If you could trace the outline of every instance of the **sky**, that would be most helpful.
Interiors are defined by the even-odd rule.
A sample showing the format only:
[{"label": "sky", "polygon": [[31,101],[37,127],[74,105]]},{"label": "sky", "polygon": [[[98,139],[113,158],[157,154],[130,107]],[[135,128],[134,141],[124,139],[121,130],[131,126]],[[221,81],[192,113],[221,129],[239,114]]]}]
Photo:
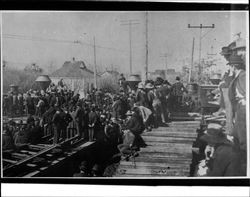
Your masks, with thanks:
[{"label": "sky", "polygon": [[[129,27],[121,24],[128,20],[135,20],[138,24],[132,25],[132,60],[133,72],[142,72],[145,66],[146,52],[145,48],[146,38],[145,12],[129,12],[125,11],[107,12],[101,11],[97,12],[90,11],[86,12],[4,12],[2,15],[2,58],[10,64],[15,65],[21,68],[28,64],[35,63],[44,69],[50,66],[58,69],[66,61],[72,60],[73,56],[77,60],[83,60],[90,68],[94,63],[94,54],[93,41],[95,36],[96,48],[96,57],[97,65],[103,69],[110,68],[111,64],[121,72],[129,72]],[[174,68],[179,71],[184,64],[190,65],[192,41],[195,38],[194,60],[197,61],[199,56],[199,29],[192,29],[188,28],[188,24],[193,25],[199,25],[201,24],[209,26],[215,24],[215,29],[203,29],[201,57],[206,58],[208,53],[217,53],[218,64],[224,65],[225,61],[219,54],[222,47],[227,45],[235,38],[235,34],[241,32],[241,37],[247,39],[247,12],[230,12],[226,11],[212,12],[176,12],[165,11],[159,12],[148,12],[148,29],[149,71],[166,68],[166,60],[162,55],[167,54],[167,68]],[[213,45],[213,51],[210,50]]]}]

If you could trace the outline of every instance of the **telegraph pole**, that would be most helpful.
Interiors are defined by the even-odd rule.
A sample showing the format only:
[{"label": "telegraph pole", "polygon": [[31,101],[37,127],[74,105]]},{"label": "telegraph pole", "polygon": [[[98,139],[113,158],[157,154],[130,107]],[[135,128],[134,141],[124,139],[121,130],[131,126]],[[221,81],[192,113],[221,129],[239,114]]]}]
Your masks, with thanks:
[{"label": "telegraph pole", "polygon": [[189,83],[191,82],[192,72],[193,66],[193,62],[194,50],[195,38],[193,38],[192,49],[191,59],[191,63],[189,71],[189,81],[188,79]]},{"label": "telegraph pole", "polygon": [[200,26],[192,26],[189,24],[188,23],[188,28],[198,28],[200,29],[199,38],[199,72],[198,70],[199,81],[200,83],[201,77],[202,76],[200,76],[202,72],[201,63],[201,58],[202,42],[202,38],[206,35],[207,35],[208,32],[203,35],[202,34],[202,29],[207,28],[211,28],[209,29],[213,28],[211,29],[215,28],[215,26],[213,23],[212,26],[207,26],[200,24]]},{"label": "telegraph pole", "polygon": [[148,12],[146,12],[146,58],[145,62],[146,60],[145,65],[145,80],[149,79],[148,78]]},{"label": "telegraph pole", "polygon": [[130,19],[132,20],[125,20],[120,22],[124,22],[120,25],[125,26],[123,25],[129,26],[129,45],[130,51],[129,49],[130,53],[129,51],[130,57],[130,62],[129,60],[130,64],[130,74],[132,74],[132,25],[136,25],[141,23],[139,23],[135,22],[139,20],[134,20]]},{"label": "telegraph pole", "polygon": [[97,75],[96,60],[96,48],[95,39],[95,35],[93,38],[94,46],[93,44],[94,50],[94,87],[97,88]]},{"label": "telegraph pole", "polygon": [[165,77],[167,80],[167,74],[168,64],[167,60],[168,54],[167,53],[163,54],[165,55],[159,56],[165,58]]}]

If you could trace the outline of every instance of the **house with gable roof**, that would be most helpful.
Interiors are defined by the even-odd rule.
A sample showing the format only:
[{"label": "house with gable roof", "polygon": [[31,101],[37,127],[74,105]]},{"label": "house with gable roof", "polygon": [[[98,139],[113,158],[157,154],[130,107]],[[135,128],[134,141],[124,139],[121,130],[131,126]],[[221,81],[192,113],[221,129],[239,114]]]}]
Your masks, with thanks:
[{"label": "house with gable roof", "polygon": [[[57,85],[60,80],[63,79],[64,84],[70,89],[75,92],[76,93],[74,94],[79,93],[81,98],[85,96],[87,91],[93,89],[94,85],[94,72],[86,67],[86,64],[82,61],[77,61],[75,61],[74,57],[72,61],[65,61],[62,67],[53,72],[50,76],[52,82]],[[99,77],[98,75],[97,78]]]}]

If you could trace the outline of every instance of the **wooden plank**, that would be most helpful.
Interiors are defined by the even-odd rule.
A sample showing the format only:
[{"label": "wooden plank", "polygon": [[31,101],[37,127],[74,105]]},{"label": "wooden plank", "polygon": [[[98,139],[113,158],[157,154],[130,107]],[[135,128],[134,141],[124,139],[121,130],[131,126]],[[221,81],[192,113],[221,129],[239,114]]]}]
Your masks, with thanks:
[{"label": "wooden plank", "polygon": [[181,154],[192,153],[192,148],[191,146],[187,147],[189,146],[179,147],[167,147],[169,148],[163,147],[155,147],[151,146],[153,147],[146,146],[148,147],[142,149],[144,150],[139,153],[179,153]]},{"label": "wooden plank", "polygon": [[175,132],[172,132],[159,131],[155,132],[151,132],[143,133],[142,136],[148,136],[163,137],[178,137],[191,138],[195,139],[197,137],[197,133],[196,132],[194,133]]},{"label": "wooden plank", "polygon": [[164,146],[167,150],[167,148],[174,148],[172,147],[178,148],[182,148],[191,149],[192,147],[192,143],[186,143],[188,144],[182,143],[176,143],[174,140],[173,143],[163,141],[163,142],[148,141],[146,142],[148,146],[145,148],[150,147],[163,148]]},{"label": "wooden plank", "polygon": [[26,154],[16,153],[12,153],[11,155],[17,156],[25,158],[25,157],[29,157],[30,156]]},{"label": "wooden plank", "polygon": [[150,132],[149,133],[164,131],[167,132],[178,132],[195,133],[197,129],[198,128],[192,127],[189,128],[188,126],[178,127],[174,127],[174,126],[170,128],[162,128],[155,130],[153,130]]},{"label": "wooden plank", "polygon": [[41,172],[37,170],[35,171],[34,171],[23,176],[24,177],[32,177],[40,173]]},{"label": "wooden plank", "polygon": [[9,163],[14,164],[18,162],[19,161],[8,159],[3,159],[3,161]]},{"label": "wooden plank", "polygon": [[185,143],[193,143],[194,139],[192,138],[176,137],[165,137],[149,136],[143,136],[143,138],[147,143],[147,141],[162,142],[171,142],[182,143],[180,142]]},{"label": "wooden plank", "polygon": [[172,125],[169,127],[160,127],[156,129],[153,130],[156,131],[170,131],[184,129],[180,131],[182,131],[186,130],[187,131],[191,131],[195,130],[194,131],[198,128],[200,127],[197,125],[198,126],[194,125],[187,125],[183,124],[182,126],[178,125]]},{"label": "wooden plank", "polygon": [[172,172],[167,174],[150,174],[152,175],[144,174],[125,174],[119,175],[121,174],[116,174],[115,177],[119,178],[119,177],[131,179],[130,178],[146,179],[144,178],[149,179],[161,178],[168,177],[189,177],[189,173],[183,172]]},{"label": "wooden plank", "polygon": [[37,144],[37,145],[45,147],[49,147],[53,145],[49,144]]},{"label": "wooden plank", "polygon": [[173,158],[160,157],[154,158],[156,157],[146,157],[143,155],[142,155],[138,157],[137,156],[135,160],[140,162],[144,162],[161,163],[169,163],[184,164],[184,163],[187,164],[191,164],[192,158],[181,158],[177,157]]},{"label": "wooden plank", "polygon": [[167,159],[172,158],[170,159],[179,158],[188,158],[192,159],[192,153],[190,150],[190,153],[186,153],[170,152],[142,152],[141,151],[140,156],[146,157],[150,157],[151,159],[151,157],[158,158],[158,157],[165,158],[169,158]]},{"label": "wooden plank", "polygon": [[[186,168],[190,169],[189,168],[189,163],[188,165],[184,163],[185,164],[181,164],[177,165],[174,163],[160,163],[144,162],[140,162],[136,161],[136,166],[139,167],[150,167],[152,168],[157,167],[173,169]],[[132,162],[130,161],[122,161],[121,160],[119,168],[120,167],[124,167],[124,168],[128,167],[132,167],[134,166]]]},{"label": "wooden plank", "polygon": [[26,166],[30,167],[34,167],[33,168],[38,166],[35,164],[29,163],[27,164],[26,165]]},{"label": "wooden plank", "polygon": [[125,173],[132,174],[143,174],[154,175],[154,174],[156,175],[161,174],[168,175],[168,173],[176,173],[181,171],[182,172],[189,173],[190,170],[188,169],[182,169],[184,170],[176,169],[160,168],[141,168],[143,167],[137,168],[138,167],[134,168],[119,168],[118,170],[118,174],[120,174],[120,172],[124,173],[127,174]]},{"label": "wooden plank", "polygon": [[38,149],[42,150],[40,149],[45,149],[46,147],[47,146],[39,145],[29,145],[29,147]]},{"label": "wooden plank", "polygon": [[172,124],[180,125],[184,125],[182,124],[189,125],[199,125],[200,123],[200,121],[173,121],[169,124],[174,125]]},{"label": "wooden plank", "polygon": [[31,154],[32,155],[37,154],[37,152],[25,150],[21,150],[20,152],[26,154]]}]

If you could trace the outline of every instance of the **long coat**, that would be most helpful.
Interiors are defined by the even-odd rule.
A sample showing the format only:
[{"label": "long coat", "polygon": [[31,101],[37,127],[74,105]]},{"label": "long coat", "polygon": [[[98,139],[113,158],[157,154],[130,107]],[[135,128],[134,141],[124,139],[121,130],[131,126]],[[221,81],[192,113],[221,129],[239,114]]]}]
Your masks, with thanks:
[{"label": "long coat", "polygon": [[[229,87],[229,98],[232,105],[233,114],[234,122],[233,130],[232,134],[237,140],[241,149],[246,151],[246,72],[242,69],[239,73],[231,83]],[[237,94],[241,96],[241,98],[238,98]]]}]

